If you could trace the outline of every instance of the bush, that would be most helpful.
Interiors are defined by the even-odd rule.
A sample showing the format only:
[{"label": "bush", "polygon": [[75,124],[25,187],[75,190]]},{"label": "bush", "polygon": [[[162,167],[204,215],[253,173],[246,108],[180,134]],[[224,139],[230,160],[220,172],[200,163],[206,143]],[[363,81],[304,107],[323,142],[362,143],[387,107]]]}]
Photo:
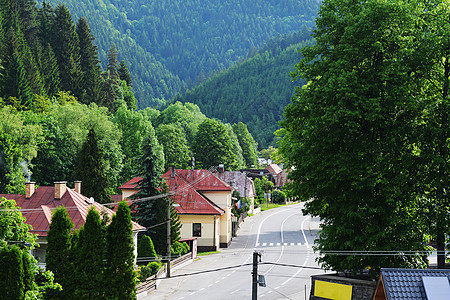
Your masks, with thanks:
[{"label": "bush", "polygon": [[154,245],[151,239],[148,235],[144,235],[140,240],[138,246],[138,257],[141,258],[146,257],[144,258],[151,257],[156,258],[157,256],[157,254],[155,250]]},{"label": "bush", "polygon": [[177,241],[173,243],[171,247],[171,254],[175,256],[181,256],[188,253],[190,250],[189,246],[188,245],[186,242],[181,243]]},{"label": "bush", "polygon": [[146,280],[149,277],[156,274],[160,268],[161,267],[161,263],[157,261],[156,261],[148,263],[146,266],[141,267],[140,270],[138,277],[138,279],[142,282]]},{"label": "bush", "polygon": [[273,190],[272,195],[272,199],[273,203],[281,203],[285,201],[286,196],[284,192],[279,190]]}]

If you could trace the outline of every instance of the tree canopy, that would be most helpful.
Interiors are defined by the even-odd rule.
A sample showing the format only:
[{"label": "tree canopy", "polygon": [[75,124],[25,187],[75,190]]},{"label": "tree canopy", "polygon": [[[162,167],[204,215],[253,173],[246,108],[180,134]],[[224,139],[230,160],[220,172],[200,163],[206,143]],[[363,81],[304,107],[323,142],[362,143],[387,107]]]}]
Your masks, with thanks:
[{"label": "tree canopy", "polygon": [[422,104],[417,97],[417,84],[421,80],[420,67],[416,60],[417,40],[417,20],[420,15],[417,3],[398,1],[391,2],[377,1],[356,2],[344,0],[323,1],[316,23],[317,29],[314,34],[317,45],[301,49],[304,57],[296,66],[297,70],[293,75],[294,79],[301,77],[307,80],[307,85],[296,88],[296,94],[291,103],[286,107],[282,123],[280,150],[286,162],[295,168],[291,173],[294,192],[306,203],[304,212],[321,218],[323,226],[315,248],[324,254],[319,260],[325,268],[356,273],[368,268],[375,273],[382,267],[418,267],[424,264],[421,255],[397,256],[336,256],[326,251],[380,251],[424,250],[424,234],[426,229],[417,221],[420,217],[416,208],[417,198],[414,175],[418,159],[414,146]]},{"label": "tree canopy", "polygon": [[196,163],[199,167],[207,169],[211,167],[216,167],[220,164],[224,164],[226,169],[234,169],[237,165],[237,157],[235,153],[232,152],[233,148],[231,140],[226,128],[225,125],[210,119],[206,119],[198,126],[198,130],[195,136],[193,147]]}]

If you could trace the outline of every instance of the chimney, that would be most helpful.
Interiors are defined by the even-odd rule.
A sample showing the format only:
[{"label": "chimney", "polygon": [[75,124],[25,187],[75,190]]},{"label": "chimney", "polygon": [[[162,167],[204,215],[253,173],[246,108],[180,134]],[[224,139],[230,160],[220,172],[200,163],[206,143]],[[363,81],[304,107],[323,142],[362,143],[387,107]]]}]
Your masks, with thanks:
[{"label": "chimney", "polygon": [[55,193],[54,198],[60,200],[66,191],[66,181],[59,181],[61,182],[56,182],[54,183],[55,189]]},{"label": "chimney", "polygon": [[35,190],[35,182],[27,182],[26,185],[26,195],[25,195],[27,199],[31,197],[34,194]]},{"label": "chimney", "polygon": [[219,164],[218,169],[219,173],[223,173],[224,171],[224,164]]},{"label": "chimney", "polygon": [[171,176],[170,174],[171,178],[173,178],[175,177],[175,166],[171,166],[170,168],[171,172]]},{"label": "chimney", "polygon": [[75,181],[74,184],[74,189],[76,192],[81,194],[81,181]]}]

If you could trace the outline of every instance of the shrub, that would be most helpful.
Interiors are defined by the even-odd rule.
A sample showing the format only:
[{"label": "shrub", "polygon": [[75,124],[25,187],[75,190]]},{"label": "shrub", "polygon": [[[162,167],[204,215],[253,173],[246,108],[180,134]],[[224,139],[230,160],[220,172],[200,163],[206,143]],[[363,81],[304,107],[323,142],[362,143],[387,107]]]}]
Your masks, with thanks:
[{"label": "shrub", "polygon": [[151,239],[148,235],[144,235],[140,240],[138,246],[138,257],[151,257],[156,258],[157,256],[154,246],[154,245]]},{"label": "shrub", "polygon": [[190,251],[188,244],[185,242],[181,243],[177,241],[173,243],[171,247],[171,254],[175,256],[180,256],[186,254]]},{"label": "shrub", "polygon": [[279,190],[273,190],[272,195],[272,199],[273,203],[281,203],[285,201],[286,196],[284,192]]},{"label": "shrub", "polygon": [[161,267],[161,263],[157,261],[156,261],[148,263],[146,266],[141,267],[140,270],[138,277],[141,282],[145,281],[147,278],[151,276],[156,274],[160,268]]}]

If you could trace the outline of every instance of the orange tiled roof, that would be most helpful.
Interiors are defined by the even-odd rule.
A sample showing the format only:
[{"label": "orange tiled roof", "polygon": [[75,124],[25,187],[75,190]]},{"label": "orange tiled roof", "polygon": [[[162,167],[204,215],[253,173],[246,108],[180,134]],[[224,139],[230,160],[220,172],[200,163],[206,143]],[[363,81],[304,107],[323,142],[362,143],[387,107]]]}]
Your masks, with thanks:
[{"label": "orange tiled roof", "polygon": [[[51,219],[51,211],[58,206],[65,206],[71,219],[74,224],[74,229],[79,229],[85,222],[88,211],[91,206],[95,207],[99,213],[104,212],[111,218],[114,213],[114,211],[96,202],[91,203],[89,199],[81,194],[72,189],[67,188],[61,199],[54,199],[55,189],[53,186],[43,186],[36,189],[30,198],[25,198],[25,195],[11,194],[0,194],[0,196],[10,200],[14,199],[19,207],[21,207],[23,216],[26,218],[26,223],[31,225],[33,228],[30,232],[39,236],[47,236]],[[143,226],[133,222],[133,231],[146,230]]]}]

